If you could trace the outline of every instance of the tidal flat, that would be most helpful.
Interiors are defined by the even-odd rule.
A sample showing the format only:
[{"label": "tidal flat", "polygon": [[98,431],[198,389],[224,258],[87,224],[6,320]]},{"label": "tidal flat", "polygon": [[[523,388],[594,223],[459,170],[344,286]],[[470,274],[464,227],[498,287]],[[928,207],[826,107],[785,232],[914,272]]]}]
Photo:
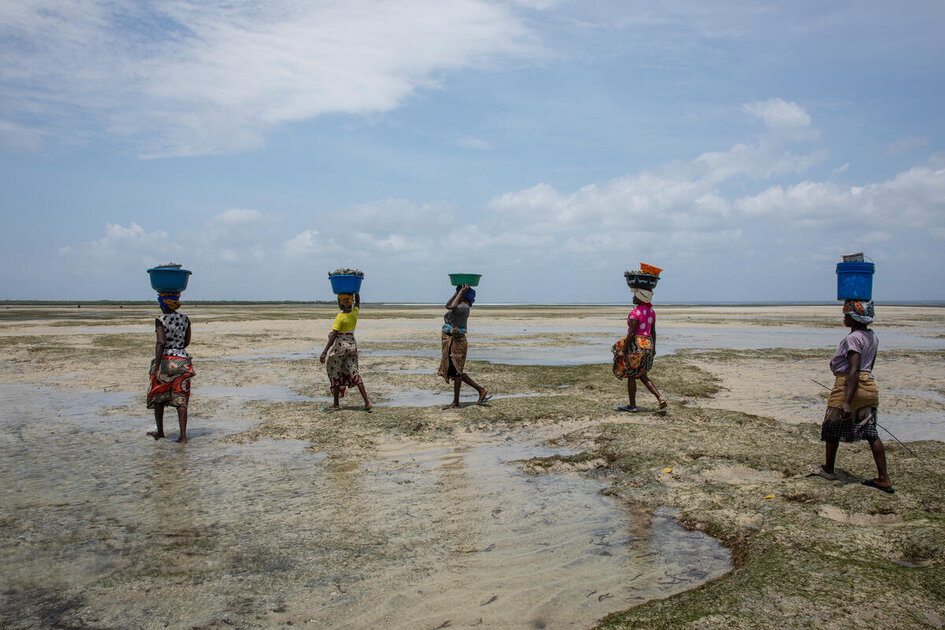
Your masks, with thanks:
[{"label": "tidal flat", "polygon": [[[442,307],[364,305],[357,331],[361,370],[376,409],[367,415],[356,391],[349,391],[339,412],[321,412],[328,399],[328,379],[318,359],[336,310],[332,305],[184,305],[193,323],[194,382],[188,445],[146,438],[153,421],[144,406],[145,377],[153,348],[153,312],[139,306],[6,306],[0,324],[2,411],[0,415],[0,628],[83,627],[486,627],[729,628],[838,626],[943,627],[945,618],[945,308],[878,308],[880,422],[907,443],[908,450],[883,432],[896,493],[890,496],[857,483],[875,472],[866,444],[840,445],[838,482],[806,476],[806,464],[820,462],[819,422],[826,399],[816,381],[831,384],[827,361],[843,334],[838,307],[660,307],[654,380],[671,405],[662,413],[641,386],[639,414],[617,413],[627,391],[610,373],[609,345],[625,332],[626,307],[476,306],[471,323],[468,371],[496,396],[485,406],[466,393],[461,410],[441,410],[452,394],[436,374]],[[168,437],[176,438],[176,419],[167,414]]]}]

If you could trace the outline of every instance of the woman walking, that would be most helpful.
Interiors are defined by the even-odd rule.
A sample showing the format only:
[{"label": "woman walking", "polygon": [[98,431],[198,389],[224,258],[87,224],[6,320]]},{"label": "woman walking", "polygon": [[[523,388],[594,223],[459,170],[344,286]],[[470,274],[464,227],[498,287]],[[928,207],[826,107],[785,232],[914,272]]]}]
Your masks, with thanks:
[{"label": "woman walking", "polygon": [[444,316],[444,322],[441,335],[441,344],[442,352],[438,375],[448,382],[453,381],[454,394],[453,402],[442,409],[460,408],[460,391],[463,381],[478,392],[479,396],[476,404],[481,404],[490,399],[486,388],[477,384],[464,370],[468,346],[466,335],[470,309],[475,300],[476,292],[467,284],[456,287],[456,292],[445,305],[447,311]]},{"label": "woman walking", "polygon": [[666,408],[667,403],[648,376],[648,372],[652,367],[655,354],[655,313],[651,305],[653,290],[637,288],[630,288],[634,295],[633,302],[635,307],[628,315],[628,332],[626,337],[618,341],[612,348],[614,357],[613,372],[618,379],[627,379],[628,405],[619,407],[618,411],[633,413],[639,412],[636,403],[636,381],[640,380],[657,399],[660,409]]},{"label": "woman walking", "polygon": [[340,398],[344,396],[346,387],[357,386],[364,402],[363,411],[372,412],[372,407],[359,372],[357,344],[354,335],[360,308],[360,293],[353,294],[339,294],[337,298],[340,311],[336,316],[325,348],[320,357],[320,362],[325,364],[330,381],[330,387],[334,403],[329,407],[324,407],[323,411],[340,410]]},{"label": "woman walking", "polygon": [[154,358],[151,363],[150,374],[150,387],[147,396],[147,408],[154,410],[156,430],[146,433],[156,440],[164,438],[163,418],[165,406],[169,405],[176,408],[179,422],[179,443],[187,443],[187,412],[190,392],[191,380],[195,373],[192,364],[192,359],[186,349],[191,341],[191,324],[189,318],[184,314],[177,312],[181,305],[179,292],[160,292],[157,300],[164,316],[155,319],[156,344]]},{"label": "woman walking", "polygon": [[821,430],[821,441],[825,442],[825,463],[820,466],[810,466],[811,473],[832,480],[836,479],[835,464],[839,443],[867,440],[878,472],[876,478],[863,480],[862,484],[890,493],[894,492],[893,484],[888,476],[884,446],[877,432],[878,389],[872,373],[878,349],[878,336],[867,327],[874,321],[874,306],[872,301],[846,300],[843,307],[844,325],[850,328],[850,332],[841,342],[829,365],[835,376],[835,382],[828,399],[828,404]]}]

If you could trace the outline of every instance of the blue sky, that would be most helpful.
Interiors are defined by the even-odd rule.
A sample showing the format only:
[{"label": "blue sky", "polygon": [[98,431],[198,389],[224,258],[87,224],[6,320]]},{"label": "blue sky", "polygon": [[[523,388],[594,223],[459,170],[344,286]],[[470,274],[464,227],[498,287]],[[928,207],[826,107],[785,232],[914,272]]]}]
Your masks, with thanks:
[{"label": "blue sky", "polygon": [[644,261],[665,268],[656,301],[831,300],[835,293],[834,266],[843,252],[864,251],[877,263],[876,300],[945,300],[945,6],[938,2],[609,2],[442,0],[241,2],[28,0],[0,3],[0,299],[147,299],[152,295],[144,269],[172,259],[195,271],[185,299],[325,299],[331,296],[325,272],[343,265],[365,270],[364,300],[439,301],[449,295],[448,271],[482,272],[482,301],[546,301],[614,302],[628,299],[622,273]]}]

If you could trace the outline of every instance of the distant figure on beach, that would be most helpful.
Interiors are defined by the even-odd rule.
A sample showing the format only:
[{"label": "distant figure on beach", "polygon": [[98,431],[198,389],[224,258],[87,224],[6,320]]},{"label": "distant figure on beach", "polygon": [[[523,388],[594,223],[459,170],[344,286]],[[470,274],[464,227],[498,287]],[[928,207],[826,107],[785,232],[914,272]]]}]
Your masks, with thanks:
[{"label": "distant figure on beach", "polygon": [[655,324],[656,316],[652,306],[653,290],[631,288],[635,307],[628,315],[628,331],[626,337],[617,341],[612,348],[613,356],[613,374],[619,379],[627,379],[628,405],[618,407],[618,411],[633,413],[639,412],[636,402],[637,382],[638,378],[657,399],[660,409],[666,409],[667,401],[661,395],[652,381],[648,376],[648,372],[652,367],[655,355]]},{"label": "distant figure on beach", "polygon": [[353,294],[338,294],[337,299],[340,312],[336,316],[325,348],[320,357],[320,362],[326,365],[333,401],[332,406],[323,408],[323,411],[340,410],[340,398],[344,396],[347,387],[356,386],[364,402],[363,410],[369,413],[373,411],[358,367],[358,351],[354,334],[360,310],[360,293]]},{"label": "distant figure on beach", "polygon": [[177,408],[179,427],[178,443],[188,443],[186,434],[191,380],[195,373],[192,364],[192,359],[186,349],[191,341],[191,324],[189,318],[184,314],[177,312],[180,307],[180,292],[160,292],[158,298],[159,305],[164,315],[155,320],[156,341],[154,358],[150,370],[150,386],[147,398],[147,408],[154,410],[156,430],[146,433],[156,440],[164,438],[163,419],[165,406],[169,405]]},{"label": "distant figure on beach", "polygon": [[441,360],[437,374],[448,382],[453,381],[454,396],[452,403],[443,407],[443,409],[460,408],[460,390],[463,382],[474,388],[479,394],[477,404],[481,404],[490,399],[486,388],[479,385],[464,371],[468,347],[467,336],[467,328],[471,307],[475,301],[476,291],[466,284],[457,287],[454,294],[445,305],[446,310],[441,336]]},{"label": "distant figure on beach", "polygon": [[867,327],[874,321],[874,306],[872,301],[846,300],[843,307],[844,324],[851,331],[841,342],[829,365],[835,376],[835,382],[828,398],[828,404],[821,430],[821,439],[825,444],[825,463],[821,466],[809,466],[810,472],[829,480],[836,480],[835,463],[839,443],[866,440],[870,447],[877,470],[877,478],[864,480],[862,484],[890,493],[895,491],[887,473],[885,450],[877,431],[878,389],[872,372],[878,348],[878,336]]}]

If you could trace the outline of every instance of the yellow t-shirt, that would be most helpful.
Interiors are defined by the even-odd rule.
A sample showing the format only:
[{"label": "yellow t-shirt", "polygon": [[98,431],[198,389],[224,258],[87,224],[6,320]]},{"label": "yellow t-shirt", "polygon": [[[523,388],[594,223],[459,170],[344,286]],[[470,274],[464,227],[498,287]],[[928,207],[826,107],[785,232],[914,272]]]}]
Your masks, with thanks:
[{"label": "yellow t-shirt", "polygon": [[343,333],[353,332],[355,330],[357,323],[359,308],[354,306],[349,313],[340,312],[337,314],[332,327],[333,330]]}]

